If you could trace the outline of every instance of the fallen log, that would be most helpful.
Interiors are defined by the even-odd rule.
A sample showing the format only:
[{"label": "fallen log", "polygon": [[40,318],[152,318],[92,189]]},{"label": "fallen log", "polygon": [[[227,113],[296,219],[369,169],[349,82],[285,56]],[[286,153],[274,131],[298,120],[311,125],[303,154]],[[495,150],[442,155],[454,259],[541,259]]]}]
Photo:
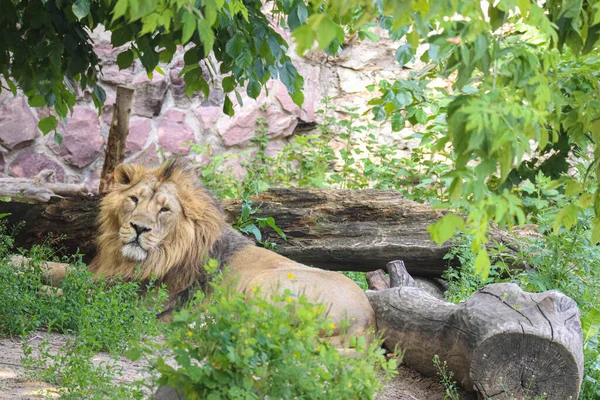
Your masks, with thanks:
[{"label": "fallen log", "polygon": [[18,178],[8,177],[0,178],[0,197],[14,199],[21,203],[28,203],[32,204],[49,202],[52,198],[60,198],[70,196],[75,196],[88,193],[88,188],[83,184],[72,184],[56,182],[56,175],[55,171],[46,169],[41,171],[35,178]]},{"label": "fallen log", "polygon": [[[394,191],[372,190],[271,189],[254,198],[254,204],[260,208],[255,217],[272,216],[288,238],[284,241],[273,231],[264,232],[264,237],[278,244],[275,251],[296,261],[333,270],[372,271],[394,259],[402,258],[413,275],[434,277],[442,275],[447,263],[443,257],[449,251],[451,243],[439,246],[430,241],[427,227],[443,215],[429,206],[405,199],[400,193]],[[97,214],[97,197],[77,196],[64,199],[51,199],[48,203],[24,204],[18,198],[8,202],[0,202],[0,213],[8,212],[12,214],[8,219],[10,223],[20,223],[25,224],[15,238],[17,246],[27,247],[45,240],[50,233],[64,238],[60,244],[69,254],[79,249],[89,261],[95,253],[93,241],[95,234],[94,220]],[[231,222],[236,221],[241,212],[241,200],[225,200],[222,205]],[[515,246],[516,241],[502,231],[494,230],[493,237],[508,247]]]},{"label": "fallen log", "polygon": [[[578,308],[574,301],[560,292],[529,293],[510,283],[490,284],[478,291],[466,301],[457,305],[437,299],[422,289],[414,286],[403,286],[377,291],[368,291],[367,295],[375,311],[378,331],[383,332],[386,346],[391,349],[397,346],[404,351],[403,361],[410,367],[426,375],[435,376],[437,371],[432,361],[435,355],[447,363],[458,384],[470,391],[476,391],[484,398],[504,398],[527,399],[546,395],[545,399],[577,399],[583,375],[583,341]],[[403,282],[410,282],[405,269]]]},{"label": "fallen log", "polygon": [[443,300],[446,287],[441,283],[439,279],[434,279],[418,277],[412,277],[407,271],[403,261],[398,260],[390,262],[386,265],[387,275],[382,269],[366,273],[366,278],[369,290],[384,290],[392,287],[409,286],[415,286],[425,291],[434,297]]}]

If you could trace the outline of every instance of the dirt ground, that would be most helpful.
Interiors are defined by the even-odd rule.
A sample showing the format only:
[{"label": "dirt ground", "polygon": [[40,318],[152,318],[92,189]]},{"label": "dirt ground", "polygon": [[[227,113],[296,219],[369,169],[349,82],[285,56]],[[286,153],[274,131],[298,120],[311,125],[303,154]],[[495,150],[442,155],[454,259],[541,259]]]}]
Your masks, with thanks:
[{"label": "dirt ground", "polygon": [[[43,399],[47,397],[58,397],[54,387],[46,383],[27,380],[25,374],[25,370],[21,362],[23,340],[15,338],[0,339],[0,400],[10,400]],[[400,366],[398,375],[383,388],[376,398],[378,400],[444,400],[444,389],[437,380],[425,377],[405,366]],[[123,358],[117,361],[122,368],[123,374],[117,382],[131,382],[150,376],[142,362],[132,362]],[[37,333],[28,338],[29,344],[35,349],[45,339],[49,340],[51,353],[65,346],[67,336],[59,334]],[[108,354],[99,353],[94,360],[98,362],[111,360]],[[461,399],[468,400],[474,400],[475,397],[461,393]]]}]

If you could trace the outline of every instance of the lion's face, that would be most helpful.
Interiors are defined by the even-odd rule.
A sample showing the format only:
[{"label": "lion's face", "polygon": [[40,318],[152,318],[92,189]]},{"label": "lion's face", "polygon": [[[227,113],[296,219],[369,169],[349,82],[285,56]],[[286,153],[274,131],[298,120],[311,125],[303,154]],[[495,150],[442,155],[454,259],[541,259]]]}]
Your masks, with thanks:
[{"label": "lion's face", "polygon": [[98,252],[93,269],[97,273],[108,277],[120,275],[128,279],[149,279],[153,277],[161,278],[174,268],[189,264],[188,275],[183,274],[182,279],[189,279],[203,263],[214,243],[222,232],[225,223],[216,201],[199,183],[196,175],[179,162],[165,164],[158,168],[149,169],[139,165],[121,164],[114,172],[116,187],[102,200],[98,219],[99,223]]},{"label": "lion's face", "polygon": [[145,260],[149,253],[160,250],[161,245],[165,244],[180,221],[185,224],[182,207],[178,198],[176,185],[168,182],[157,184],[156,180],[149,177],[123,192],[121,211],[119,216],[120,226],[118,234],[122,245],[121,251],[124,258],[140,262]]}]

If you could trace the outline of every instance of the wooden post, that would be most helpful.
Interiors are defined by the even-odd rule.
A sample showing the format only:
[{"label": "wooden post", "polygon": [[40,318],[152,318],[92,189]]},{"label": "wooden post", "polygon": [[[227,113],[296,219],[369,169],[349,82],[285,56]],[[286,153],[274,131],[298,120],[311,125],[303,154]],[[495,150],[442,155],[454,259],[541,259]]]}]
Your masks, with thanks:
[{"label": "wooden post", "polygon": [[133,100],[134,90],[123,86],[118,85],[114,111],[105,152],[105,159],[101,175],[99,190],[100,195],[105,194],[111,187],[113,183],[113,174],[115,167],[124,161],[124,155],[127,136],[129,132],[129,124]]}]

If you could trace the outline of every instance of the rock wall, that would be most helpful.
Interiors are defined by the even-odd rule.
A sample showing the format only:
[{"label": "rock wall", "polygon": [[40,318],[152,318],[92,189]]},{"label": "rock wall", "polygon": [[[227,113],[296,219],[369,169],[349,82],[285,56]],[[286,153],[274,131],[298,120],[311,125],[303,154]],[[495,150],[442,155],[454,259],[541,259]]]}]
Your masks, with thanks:
[{"label": "rock wall", "polygon": [[[79,93],[77,104],[65,125],[59,123],[58,130],[64,139],[58,145],[52,133],[44,137],[37,128],[38,120],[47,116],[50,111],[44,108],[30,108],[23,96],[14,97],[5,90],[0,95],[0,176],[32,177],[44,169],[56,170],[56,180],[67,182],[84,182],[93,190],[97,190],[117,85],[128,85],[136,90],[126,150],[126,161],[155,164],[174,154],[182,155],[194,162],[202,163],[202,157],[194,153],[192,144],[210,146],[213,154],[245,153],[254,146],[251,140],[257,128],[257,117],[266,119],[269,139],[267,151],[272,156],[296,133],[310,129],[320,122],[318,111],[322,98],[329,95],[334,107],[351,106],[365,110],[367,101],[375,94],[366,91],[366,86],[377,82],[382,78],[391,80],[406,74],[394,60],[394,52],[398,45],[385,37],[376,42],[368,41],[346,43],[340,56],[332,57],[316,51],[301,59],[290,49],[296,67],[305,78],[305,101],[302,108],[297,107],[290,98],[284,86],[278,81],[268,82],[268,94],[263,92],[256,101],[243,95],[243,105],[236,105],[234,117],[225,116],[221,110],[224,97],[219,77],[211,76],[209,67],[204,69],[206,77],[211,83],[211,92],[207,99],[200,94],[188,98],[184,92],[184,81],[178,76],[183,66],[183,50],[178,53],[170,65],[161,65],[164,75],[155,72],[150,79],[138,61],[127,70],[119,70],[115,60],[123,48],[112,48],[108,32],[96,31],[94,35],[95,49],[101,60],[102,70],[101,84],[107,92],[107,99],[100,116],[95,108],[88,92]],[[399,141],[398,135],[391,136],[389,129],[384,126],[378,136],[388,143]],[[285,38],[290,40],[289,33],[281,31]],[[240,165],[232,165],[240,172]]]}]

